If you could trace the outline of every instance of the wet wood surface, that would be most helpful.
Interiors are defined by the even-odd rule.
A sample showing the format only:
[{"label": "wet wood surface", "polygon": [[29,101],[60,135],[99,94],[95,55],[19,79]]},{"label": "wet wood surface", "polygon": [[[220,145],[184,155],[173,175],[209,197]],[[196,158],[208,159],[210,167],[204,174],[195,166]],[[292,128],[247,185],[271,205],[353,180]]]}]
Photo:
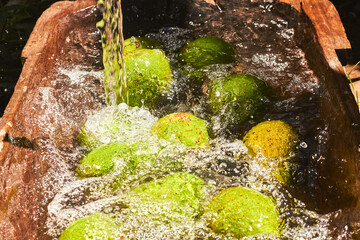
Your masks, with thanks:
[{"label": "wet wood surface", "polygon": [[[360,80],[360,66],[354,66],[354,64],[347,64],[346,58],[349,57],[351,49],[351,45],[348,39],[337,10],[331,2],[327,0],[311,1],[313,0],[281,0],[282,2],[290,4],[299,11],[304,11],[313,23],[316,30],[319,42],[321,45],[330,67],[339,72],[350,73],[350,78],[354,83],[351,87],[354,91],[354,95],[356,98],[356,91],[360,95],[360,82],[355,82]],[[344,57],[344,70],[342,67],[343,64],[339,61],[339,57]],[[339,56],[336,51],[342,56]]]},{"label": "wet wood surface", "polygon": [[64,36],[63,31],[69,31],[63,28],[69,27],[59,23],[60,19],[70,14],[86,7],[96,5],[96,1],[92,0],[81,0],[76,2],[67,1],[57,2],[44,12],[37,22],[31,35],[30,36],[28,41],[22,52],[21,59],[23,63],[23,70],[18,81],[13,95],[0,121],[1,130],[0,131],[0,159],[3,159],[4,155],[9,144],[3,141],[6,134],[13,125],[13,118],[22,102],[22,98],[26,95],[28,89],[36,87],[41,82],[46,81],[46,78],[42,78],[52,69],[55,59],[55,53],[59,53],[61,46],[57,43],[63,41]]},{"label": "wet wood surface", "polygon": [[323,49],[325,56],[328,62],[330,67],[339,71],[342,73],[341,64],[335,51],[337,49],[351,49],[351,45],[347,37],[339,15],[334,5],[330,1],[326,0],[279,0],[282,2],[290,4],[296,9],[300,12],[303,11],[309,18],[314,25],[317,35],[318,40]]},{"label": "wet wood surface", "polygon": [[[0,191],[0,239],[7,240],[27,240],[38,239],[39,225],[40,199],[37,191],[39,182],[37,178],[41,177],[42,173],[47,166],[40,163],[39,154],[34,148],[33,141],[41,134],[37,128],[27,123],[29,116],[23,114],[25,109],[34,107],[26,104],[27,98],[35,92],[33,90],[40,86],[46,86],[50,81],[54,81],[49,76],[54,66],[56,57],[60,55],[60,52],[67,33],[74,27],[69,23],[61,21],[68,15],[90,6],[95,5],[97,1],[89,0],[84,0],[80,1],[71,1],[57,2],[44,12],[37,22],[22,54],[23,70],[15,88],[14,93],[0,121],[0,180],[1,184]],[[14,141],[10,142],[9,138],[13,138]]]}]

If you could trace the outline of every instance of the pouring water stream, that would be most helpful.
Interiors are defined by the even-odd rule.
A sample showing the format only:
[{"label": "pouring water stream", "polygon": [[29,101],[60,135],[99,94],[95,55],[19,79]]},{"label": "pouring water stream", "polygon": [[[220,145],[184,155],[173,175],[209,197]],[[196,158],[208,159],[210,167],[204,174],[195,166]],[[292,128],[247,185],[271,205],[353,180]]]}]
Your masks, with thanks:
[{"label": "pouring water stream", "polygon": [[104,70],[105,74],[104,81],[107,102],[111,105],[115,105],[121,102],[129,103],[129,98],[126,80],[126,73],[124,57],[124,48],[123,25],[121,5],[121,0],[98,0],[98,6],[101,10],[103,14],[103,19],[96,24],[102,31],[101,37],[102,41]]}]

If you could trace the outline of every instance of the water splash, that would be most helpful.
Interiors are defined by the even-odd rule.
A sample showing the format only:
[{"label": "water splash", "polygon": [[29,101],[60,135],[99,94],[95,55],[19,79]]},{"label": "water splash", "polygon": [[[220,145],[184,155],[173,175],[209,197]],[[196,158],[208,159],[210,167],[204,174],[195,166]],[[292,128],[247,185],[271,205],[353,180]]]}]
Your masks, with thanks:
[{"label": "water splash", "polygon": [[[331,214],[321,215],[306,209],[305,204],[295,198],[274,179],[270,177],[269,169],[265,169],[256,158],[249,157],[245,146],[242,141],[230,141],[223,139],[216,139],[211,141],[211,149],[187,149],[183,146],[159,140],[156,136],[149,136],[148,143],[153,147],[141,150],[153,155],[159,151],[163,153],[156,155],[156,164],[150,161],[138,169],[136,173],[127,176],[121,180],[120,188],[115,191],[111,188],[112,183],[122,174],[121,167],[114,172],[104,176],[78,180],[69,183],[58,192],[48,207],[48,218],[46,223],[49,228],[48,235],[56,237],[66,227],[77,218],[99,211],[111,214],[119,226],[119,230],[127,239],[214,239],[225,240],[234,238],[215,233],[208,227],[206,214],[196,218],[175,213],[171,207],[141,203],[141,208],[129,208],[138,204],[135,198],[128,198],[128,192],[142,183],[157,178],[179,171],[191,173],[201,177],[206,183],[205,191],[208,195],[203,204],[204,208],[220,189],[237,186],[249,187],[273,197],[278,206],[280,215],[283,220],[283,229],[281,237],[271,236],[252,236],[244,239],[281,239],[285,238],[298,239],[327,239],[330,233],[329,228],[329,219]],[[166,168],[165,160],[182,163],[176,168]],[[134,136],[125,128],[125,133]],[[123,160],[118,159],[120,164]]]},{"label": "water splash", "polygon": [[[89,115],[84,127],[86,131],[93,132],[101,144],[105,144],[118,141],[137,142],[144,139],[146,145],[151,146],[136,153],[156,155],[155,161],[146,161],[137,171],[126,178],[121,178],[124,167],[124,159],[118,159],[115,172],[98,178],[78,179],[73,170],[82,154],[81,149],[70,152],[59,150],[57,145],[52,142],[56,138],[57,130],[51,128],[50,139],[43,140],[47,150],[43,152],[42,160],[54,164],[65,163],[59,167],[63,172],[51,172],[44,181],[53,176],[66,176],[58,179],[58,183],[54,186],[56,194],[47,198],[52,200],[48,207],[48,217],[46,223],[48,230],[47,234],[55,238],[74,220],[97,211],[101,211],[111,214],[120,226],[120,230],[129,239],[233,239],[232,237],[216,234],[208,228],[205,217],[195,219],[177,215],[168,209],[155,210],[159,215],[167,216],[166,221],[153,215],[154,206],[146,206],[140,211],[135,211],[128,208],[127,192],[142,183],[178,171],[182,171],[194,174],[205,180],[209,187],[207,191],[209,195],[208,201],[222,188],[234,186],[243,186],[252,188],[273,197],[279,207],[281,216],[284,220],[281,239],[328,239],[330,234],[329,227],[330,214],[321,215],[307,209],[304,203],[295,198],[272,178],[269,170],[260,165],[256,159],[247,155],[247,150],[242,141],[229,141],[222,138],[213,139],[210,149],[187,149],[180,145],[175,145],[159,139],[149,133],[150,127],[157,118],[144,108],[129,108],[125,103],[117,106],[107,107]],[[175,50],[189,39],[185,36],[189,31],[177,28],[170,28],[151,35],[162,39],[175,66]],[[277,54],[263,53],[256,53],[250,60],[252,64],[257,65],[281,72],[288,69],[287,60],[279,61]],[[55,116],[61,119],[68,111],[55,104],[53,98],[54,91],[51,87],[42,89],[43,102],[39,103],[44,110],[52,104],[51,110],[43,116],[52,116],[52,111],[57,112]],[[64,80],[68,85],[75,84],[85,84],[81,77],[81,71],[77,74],[61,69],[61,73],[69,77]],[[174,83],[173,90],[176,94],[182,91],[187,82],[185,78]],[[109,126],[116,124],[123,130],[116,133],[109,131]],[[164,162],[169,161],[182,163],[174,168],[169,168]],[[203,111],[201,105],[194,105],[191,110],[199,109],[199,115],[206,115]],[[115,180],[121,183],[119,188],[115,191],[110,187]],[[244,239],[269,239],[269,237],[255,236]],[[285,38],[292,36],[288,31],[280,35]],[[116,104],[116,97],[107,96],[108,102],[111,97]],[[223,74],[226,69],[220,69],[219,74]],[[119,63],[119,58],[115,58],[115,63]],[[264,8],[267,12],[272,8]],[[69,128],[73,124],[69,120]],[[173,222],[171,219],[181,219]]]},{"label": "water splash", "polygon": [[111,105],[118,104],[122,102],[129,103],[129,97],[126,79],[126,71],[124,57],[124,42],[122,21],[121,0],[98,0],[97,4],[103,15],[103,19],[97,23],[97,27],[101,29],[101,34],[103,53],[103,60],[105,76],[104,81],[107,102]]}]

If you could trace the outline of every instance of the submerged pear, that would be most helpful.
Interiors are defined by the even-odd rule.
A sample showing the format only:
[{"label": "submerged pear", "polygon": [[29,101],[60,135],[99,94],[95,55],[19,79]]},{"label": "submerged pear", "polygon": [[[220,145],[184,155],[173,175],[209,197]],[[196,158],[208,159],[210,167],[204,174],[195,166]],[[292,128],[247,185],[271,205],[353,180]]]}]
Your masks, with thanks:
[{"label": "submerged pear", "polygon": [[58,240],[85,240],[90,239],[109,240],[124,239],[118,231],[118,226],[114,223],[112,219],[109,215],[102,213],[97,213],[80,218],[75,221],[67,228],[63,231]]},{"label": "submerged pear", "polygon": [[280,219],[277,211],[277,207],[272,198],[254,190],[241,187],[232,187],[223,190],[212,199],[208,207],[205,211],[208,217],[208,222],[213,231],[224,234],[229,234],[237,238],[260,234],[267,234],[280,235],[279,225],[280,227]]},{"label": "submerged pear", "polygon": [[209,138],[206,121],[196,117],[193,114],[185,112],[186,113],[174,113],[167,115],[159,120],[152,126],[151,131],[159,137],[172,142],[180,142],[188,146],[195,147],[204,147],[208,146]]},{"label": "submerged pear", "polygon": [[269,99],[271,92],[266,83],[254,76],[246,74],[233,74],[223,79],[214,81],[209,85],[209,105],[210,109],[213,114],[221,114],[224,121],[229,123],[230,125],[239,124],[250,118],[252,116],[256,115],[264,108],[265,104]]},{"label": "submerged pear", "polygon": [[[296,145],[298,139],[296,131],[287,123],[279,120],[268,121],[262,122],[253,127],[245,136],[243,140],[247,148],[250,155],[256,156],[258,163],[269,169],[273,178],[274,178],[284,185],[289,185],[292,181],[292,175],[296,168],[296,158],[290,156],[294,154]],[[259,154],[260,152],[265,158],[261,157]]]},{"label": "submerged pear", "polygon": [[115,156],[120,153],[123,147],[123,144],[115,143],[116,144],[105,145],[98,147],[93,150],[80,161],[80,165],[77,167],[76,172],[82,177],[94,177],[101,176],[105,174],[110,172],[114,167],[115,163]]},{"label": "submerged pear", "polygon": [[159,99],[169,88],[172,81],[172,70],[170,64],[163,51],[159,49],[139,49],[131,52],[127,52],[124,57],[127,75],[127,84],[129,95],[129,106],[140,106],[144,105],[148,107],[153,107],[159,100]]},{"label": "submerged pear", "polygon": [[[124,178],[127,178],[131,175],[136,175],[140,172],[150,172],[154,173],[157,171],[170,171],[175,170],[181,167],[181,159],[170,158],[159,154],[159,147],[156,143],[152,145],[148,143],[140,141],[132,144],[119,142],[113,143],[99,147],[93,150],[81,160],[79,165],[75,171],[82,177],[98,177],[116,171],[116,179],[112,186],[115,189],[120,186],[116,186],[121,183]],[[173,153],[177,153],[175,150]]]},{"label": "submerged pear", "polygon": [[133,199],[132,207],[143,209],[145,205],[150,210],[149,214],[155,214],[168,215],[175,212],[176,213],[188,217],[197,217],[201,212],[202,202],[205,196],[205,192],[203,191],[204,181],[200,178],[191,174],[181,172],[169,175],[163,178],[157,179],[140,185],[131,191],[130,194]]},{"label": "submerged pear", "polygon": [[190,81],[198,85],[202,84],[206,78],[206,74],[203,68],[207,67],[214,64],[227,64],[235,62],[235,57],[236,51],[234,47],[222,39],[217,37],[211,36],[206,36],[195,40],[190,42],[181,48],[178,56],[178,60],[182,66],[184,66],[183,70],[190,76]]},{"label": "submerged pear", "polygon": [[123,174],[127,173],[132,174],[140,163],[153,158],[152,154],[140,154],[136,153],[141,147],[141,143],[129,144],[120,142],[116,142],[108,145],[104,145],[94,149],[86,156],[81,160],[79,165],[75,171],[82,177],[94,177],[101,176],[110,172],[113,170],[116,163],[116,161],[121,161],[123,166],[122,170]]},{"label": "submerged pear", "polygon": [[217,37],[211,36],[206,36],[195,40],[190,42],[180,49],[179,58],[180,63],[188,65],[194,69],[198,69],[214,64],[222,64],[231,63],[235,61],[235,55],[236,51],[235,48],[222,39]]}]

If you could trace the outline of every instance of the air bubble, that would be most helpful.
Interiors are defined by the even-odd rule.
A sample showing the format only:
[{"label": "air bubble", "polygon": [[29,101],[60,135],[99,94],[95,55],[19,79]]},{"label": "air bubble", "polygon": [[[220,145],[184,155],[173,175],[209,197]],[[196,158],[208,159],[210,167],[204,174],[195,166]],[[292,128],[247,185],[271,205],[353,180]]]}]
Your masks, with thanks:
[{"label": "air bubble", "polygon": [[305,148],[309,147],[308,146],[306,142],[301,142],[300,145],[300,147],[305,149]]}]

